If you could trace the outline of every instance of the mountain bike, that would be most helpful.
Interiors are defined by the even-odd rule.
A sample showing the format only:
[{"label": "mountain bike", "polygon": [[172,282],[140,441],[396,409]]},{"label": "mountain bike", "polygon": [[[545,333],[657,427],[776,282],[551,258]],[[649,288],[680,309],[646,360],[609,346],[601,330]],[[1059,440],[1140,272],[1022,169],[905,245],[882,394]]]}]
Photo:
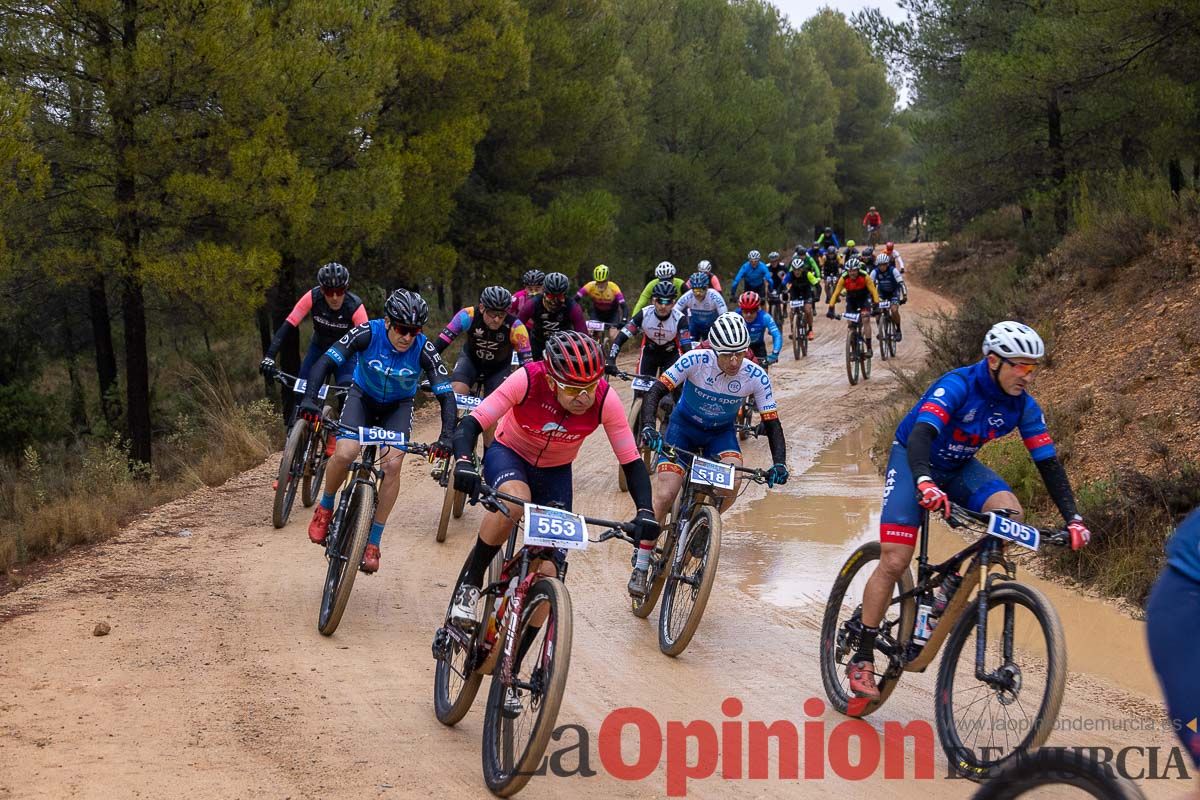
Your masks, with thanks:
[{"label": "mountain bike", "polygon": [[869,379],[871,371],[871,354],[868,349],[866,340],[863,333],[861,312],[853,312],[847,311],[835,318],[848,320],[848,326],[845,349],[846,369],[850,385],[858,384],[860,373],[863,379]]},{"label": "mountain bike", "polygon": [[868,244],[875,246],[879,244],[882,236],[881,231],[881,226],[875,225],[867,225],[866,229]]},{"label": "mountain bike", "polygon": [[[514,523],[502,559],[498,556],[490,568],[486,586],[482,590],[483,622],[467,630],[449,622],[449,608],[443,626],[436,631],[432,648],[435,660],[434,709],[439,722],[455,725],[469,711],[485,674],[493,676],[485,707],[483,739],[483,774],[488,789],[499,796],[510,796],[521,789],[538,768],[554,728],[565,689],[570,660],[573,630],[571,601],[564,582],[568,568],[561,549],[578,549],[616,537],[630,542],[636,528],[629,523],[586,517],[556,508],[538,506],[484,485],[479,496],[469,500],[511,517],[505,502],[525,506],[524,522]],[[553,561],[557,566],[556,576],[545,576],[532,566],[539,561]],[[521,704],[517,714],[505,700],[514,689]],[[597,540],[588,538],[588,525],[606,529]],[[523,528],[525,541],[517,549],[517,534]]]},{"label": "mountain bike", "polygon": [[789,300],[789,307],[791,318],[791,332],[790,336],[792,340],[794,358],[798,361],[802,356],[807,356],[808,350],[808,335],[810,330],[807,316],[804,312],[805,300]]},{"label": "mountain bike", "polygon": [[[615,376],[623,380],[630,381],[633,394],[627,418],[631,431],[639,431],[639,421],[645,392],[649,391],[657,380],[655,376],[630,374],[620,371]],[[673,394],[667,394],[660,401],[657,410],[657,427],[660,432],[666,431],[674,404]],[[647,448],[639,447],[644,462],[648,471],[652,470],[654,453]],[[629,492],[624,470],[618,467],[618,485],[621,492]]]},{"label": "mountain bike", "polygon": [[[659,613],[658,635],[660,651],[669,656],[677,656],[687,648],[701,621],[715,578],[721,543],[722,525],[718,507],[722,499],[733,495],[737,482],[734,474],[740,473],[754,482],[771,486],[766,471],[710,461],[695,453],[663,444],[656,451],[686,468],[685,481],[651,554],[647,595],[642,598],[632,598],[632,613],[639,618],[647,618],[662,595],[662,607]],[[684,462],[684,457],[692,459],[690,465]]]},{"label": "mountain bike", "polygon": [[1108,765],[1092,757],[1086,751],[1052,747],[1019,756],[1010,762],[972,796],[972,800],[1015,800],[1022,797],[1031,800],[1043,797],[1045,788],[1055,786],[1072,786],[1099,800],[1144,800],[1144,795],[1132,781],[1114,773]]},{"label": "mountain bike", "polygon": [[[282,454],[275,484],[272,523],[276,529],[286,526],[299,487],[304,507],[311,507],[317,500],[332,445],[332,434],[324,430],[320,422],[313,424],[296,415],[291,425]],[[307,389],[307,381],[286,373],[276,371],[274,379],[302,398]],[[330,385],[320,387],[318,398],[323,401],[329,398]],[[334,398],[344,395],[349,388],[345,386],[333,386]],[[333,405],[325,404],[324,416],[333,415]]]},{"label": "mountain bike", "polygon": [[[847,559],[830,591],[821,628],[820,663],[824,687],[831,704],[842,713],[858,717],[873,712],[886,701],[904,672],[924,672],[945,643],[934,695],[936,728],[951,767],[965,777],[987,778],[1014,756],[1031,752],[1045,742],[1057,717],[1065,684],[1067,666],[1063,631],[1056,611],[1039,590],[1016,581],[1016,566],[1008,551],[1013,545],[1035,552],[1042,543],[1069,547],[1070,537],[1066,531],[1033,528],[1009,518],[1008,512],[976,513],[953,503],[949,525],[981,534],[979,539],[938,565],[928,563],[929,514],[922,514],[915,584],[910,570],[903,571],[875,642],[879,698],[857,698],[850,693],[845,670],[856,651],[861,633],[862,593],[882,553],[879,541],[862,545]],[[935,591],[943,593],[944,610],[938,613],[932,599]]]},{"label": "mountain bike", "polygon": [[359,457],[350,467],[350,480],[342,491],[329,526],[325,542],[325,554],[329,562],[323,589],[317,629],[328,637],[337,629],[347,603],[368,542],[371,525],[375,514],[379,485],[383,477],[383,470],[379,465],[390,449],[424,456],[430,452],[430,446],[406,441],[404,434],[376,427],[351,428],[324,417],[324,426],[333,433],[356,439],[362,447]]},{"label": "mountain bike", "polygon": [[879,319],[877,335],[881,357],[885,361],[895,356],[897,347],[897,329],[891,312],[892,300],[880,300],[879,307],[882,313]]},{"label": "mountain bike", "polygon": [[607,333],[610,329],[615,331],[620,329],[623,325],[609,323],[594,319],[589,319],[585,321],[588,334],[601,346],[602,350],[606,350],[610,341]]}]

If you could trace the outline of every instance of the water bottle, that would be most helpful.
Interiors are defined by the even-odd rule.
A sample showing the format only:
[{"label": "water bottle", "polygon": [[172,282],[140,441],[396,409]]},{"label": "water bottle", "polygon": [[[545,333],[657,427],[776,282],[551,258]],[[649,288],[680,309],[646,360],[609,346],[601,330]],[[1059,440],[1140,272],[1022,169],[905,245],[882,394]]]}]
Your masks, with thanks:
[{"label": "water bottle", "polygon": [[918,606],[912,642],[920,647],[926,644],[933,630],[934,625],[936,624],[932,617],[932,608],[927,598],[923,598]]},{"label": "water bottle", "polygon": [[933,617],[939,618],[945,610],[953,596],[962,582],[962,577],[956,573],[950,573],[934,591]]}]

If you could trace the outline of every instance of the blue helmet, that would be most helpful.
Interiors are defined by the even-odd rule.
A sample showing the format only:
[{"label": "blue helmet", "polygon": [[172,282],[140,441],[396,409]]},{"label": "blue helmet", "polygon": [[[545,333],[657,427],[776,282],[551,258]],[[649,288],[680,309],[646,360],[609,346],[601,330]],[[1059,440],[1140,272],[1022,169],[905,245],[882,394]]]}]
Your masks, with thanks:
[{"label": "blue helmet", "polygon": [[709,288],[711,284],[710,276],[708,274],[701,272],[695,272],[689,279],[689,288],[696,289]]}]

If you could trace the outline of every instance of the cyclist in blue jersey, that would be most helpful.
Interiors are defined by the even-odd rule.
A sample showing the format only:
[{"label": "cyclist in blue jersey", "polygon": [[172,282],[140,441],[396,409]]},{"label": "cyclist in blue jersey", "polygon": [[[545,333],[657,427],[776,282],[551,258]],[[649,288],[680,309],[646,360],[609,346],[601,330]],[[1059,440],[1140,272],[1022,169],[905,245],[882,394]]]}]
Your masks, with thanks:
[{"label": "cyclist in blue jersey", "polygon": [[720,315],[726,313],[727,309],[725,302],[720,293],[710,287],[710,277],[707,273],[697,272],[690,277],[688,283],[690,290],[684,293],[674,306],[676,310],[688,316],[688,329],[692,342],[698,342],[707,338],[709,329],[715,319]]},{"label": "cyclist in blue jersey", "polygon": [[1179,526],[1166,544],[1166,565],[1151,591],[1146,607],[1145,622],[1151,659],[1164,694],[1167,711],[1175,732],[1187,750],[1195,765],[1200,769],[1200,734],[1189,727],[1200,712],[1200,684],[1196,680],[1196,666],[1200,661],[1200,509],[1192,511]]},{"label": "cyclist in blue jersey", "polygon": [[1025,389],[1046,353],[1043,341],[1034,330],[1020,323],[1007,321],[995,324],[985,336],[982,347],[984,358],[972,365],[947,372],[936,381],[901,422],[896,431],[886,471],[880,527],[881,558],[864,591],[862,613],[863,635],[848,668],[850,689],[861,697],[878,698],[873,669],[875,637],[899,576],[910,564],[919,528],[921,508],[949,515],[951,501],[978,512],[1012,508],[1017,520],[1023,517],[1020,503],[1004,480],[974,457],[985,443],[1018,430],[1070,532],[1072,550],[1084,547],[1091,537],[1077,510],[1070,484],[1047,429],[1040,406]]},{"label": "cyclist in blue jersey", "polygon": [[838,238],[832,228],[826,227],[822,233],[814,243],[818,248],[823,245],[827,247],[831,246],[837,248],[841,248]]},{"label": "cyclist in blue jersey", "polygon": [[[354,328],[334,344],[316,363],[299,413],[313,422],[321,415],[317,392],[325,374],[357,356],[357,363],[339,422],[347,427],[378,426],[408,436],[411,428],[414,398],[424,371],[440,404],[441,430],[434,457],[449,457],[456,423],[456,406],[448,372],[435,346],[421,331],[428,318],[428,306],[418,293],[397,289],[385,303],[386,319],[376,319]],[[341,486],[360,448],[357,440],[340,437],[328,465],[324,483],[325,491],[309,525],[310,541],[323,545],[333,511],[335,490]],[[380,556],[379,546],[384,526],[398,494],[403,452],[397,451],[395,457],[386,458],[380,465],[384,472],[379,491],[376,512],[361,569],[371,574],[378,569]]]},{"label": "cyclist in blue jersey", "polygon": [[[761,309],[761,300],[759,294],[752,292],[744,292],[739,299],[739,310],[750,334],[750,350],[766,371],[771,364],[778,362],[782,344],[782,335],[778,326],[770,314]],[[772,342],[772,353],[767,356],[765,336],[769,332]]]},{"label": "cyclist in blue jersey", "polygon": [[[769,376],[764,369],[745,358],[750,345],[750,334],[741,313],[729,312],[718,317],[711,327],[708,338],[710,349],[695,349],[679,358],[658,380],[645,396],[640,418],[641,437],[644,445],[655,448],[663,443],[700,453],[707,459],[740,465],[742,460],[734,420],[745,397],[753,395],[760,414],[774,463],[767,476],[772,485],[785,484],[788,477],[785,440]],[[653,488],[654,513],[659,523],[663,522],[684,482],[683,469],[673,461],[659,457]],[[628,588],[631,595],[641,598],[647,591],[647,571],[654,542],[641,542]],[[680,398],[673,411],[665,434],[660,434],[655,426],[659,401],[678,387],[682,387]],[[719,511],[724,511],[731,505],[740,485],[740,478],[731,497],[723,499]]]},{"label": "cyclist in blue jersey", "polygon": [[766,264],[762,262],[759,251],[751,250],[748,254],[748,259],[741,267],[737,273],[731,285],[731,297],[737,296],[739,282],[744,284],[743,291],[753,291],[761,295],[766,295],[766,287],[770,277],[770,273]]}]

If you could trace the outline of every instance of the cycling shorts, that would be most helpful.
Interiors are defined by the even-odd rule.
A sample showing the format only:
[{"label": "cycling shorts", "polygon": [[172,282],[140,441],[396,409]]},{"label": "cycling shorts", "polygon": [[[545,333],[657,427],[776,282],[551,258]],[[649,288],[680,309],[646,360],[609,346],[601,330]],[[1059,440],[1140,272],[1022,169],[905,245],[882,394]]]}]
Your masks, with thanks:
[{"label": "cycling shorts", "polygon": [[1196,717],[1200,708],[1200,686],[1195,677],[1195,665],[1200,662],[1200,616],[1196,612],[1200,605],[1200,584],[1168,564],[1152,588],[1145,610],[1146,631],[1151,659],[1163,692],[1168,715],[1177,736],[1195,765],[1200,769],[1200,735],[1187,727]]},{"label": "cycling shorts", "polygon": [[808,303],[813,303],[815,298],[820,296],[820,284],[815,286],[805,281],[802,283],[793,283],[790,288],[790,300],[799,300]]},{"label": "cycling shorts", "polygon": [[[736,457],[741,462],[741,454],[735,428],[731,427],[707,432],[684,419],[679,415],[673,413],[663,438],[666,444],[699,453],[705,458],[715,461],[719,461],[728,456]],[[660,454],[657,461],[656,472],[672,471],[682,475],[684,471],[684,467]],[[681,461],[690,465],[690,457],[681,455]]]},{"label": "cycling shorts", "polygon": [[593,309],[590,319],[607,323],[616,326],[622,321],[620,305],[614,304],[609,310]]},{"label": "cycling shorts", "polygon": [[483,476],[488,484],[498,489],[503,483],[515,480],[526,484],[530,490],[532,503],[543,505],[559,503],[568,510],[572,508],[573,492],[571,463],[553,467],[537,467],[530,464],[517,453],[500,442],[494,442],[486,448],[483,459]]},{"label": "cycling shorts", "polygon": [[845,294],[846,312],[859,312],[870,306],[872,300],[869,292],[864,290],[860,292]]},{"label": "cycling shorts", "polygon": [[758,361],[759,364],[764,366],[768,355],[765,341],[750,344],[750,351]]},{"label": "cycling shorts", "polygon": [[460,382],[466,384],[469,390],[474,390],[478,382],[482,387],[481,397],[487,397],[507,378],[510,372],[510,365],[507,361],[499,367],[490,371],[483,370],[478,363],[465,351],[459,355],[450,378],[450,382]]},{"label": "cycling shorts", "polygon": [[637,371],[640,375],[657,377],[674,363],[679,357],[679,353],[674,347],[668,348],[659,348],[643,344],[640,353]]},{"label": "cycling shorts", "polygon": [[[921,518],[921,509],[917,501],[916,480],[909,467],[906,447],[893,440],[886,472],[880,523],[880,542],[915,546]],[[973,457],[955,471],[933,470],[930,476],[952,501],[977,512],[981,511],[986,501],[997,492],[1012,491],[1007,483],[993,471]]]},{"label": "cycling shorts", "polygon": [[[376,426],[403,434],[406,440],[410,433],[413,414],[413,398],[390,403],[380,403],[365,395],[357,384],[353,384],[348,392],[340,418],[341,424],[352,428]],[[356,438],[352,436],[339,435],[338,438]]]}]

